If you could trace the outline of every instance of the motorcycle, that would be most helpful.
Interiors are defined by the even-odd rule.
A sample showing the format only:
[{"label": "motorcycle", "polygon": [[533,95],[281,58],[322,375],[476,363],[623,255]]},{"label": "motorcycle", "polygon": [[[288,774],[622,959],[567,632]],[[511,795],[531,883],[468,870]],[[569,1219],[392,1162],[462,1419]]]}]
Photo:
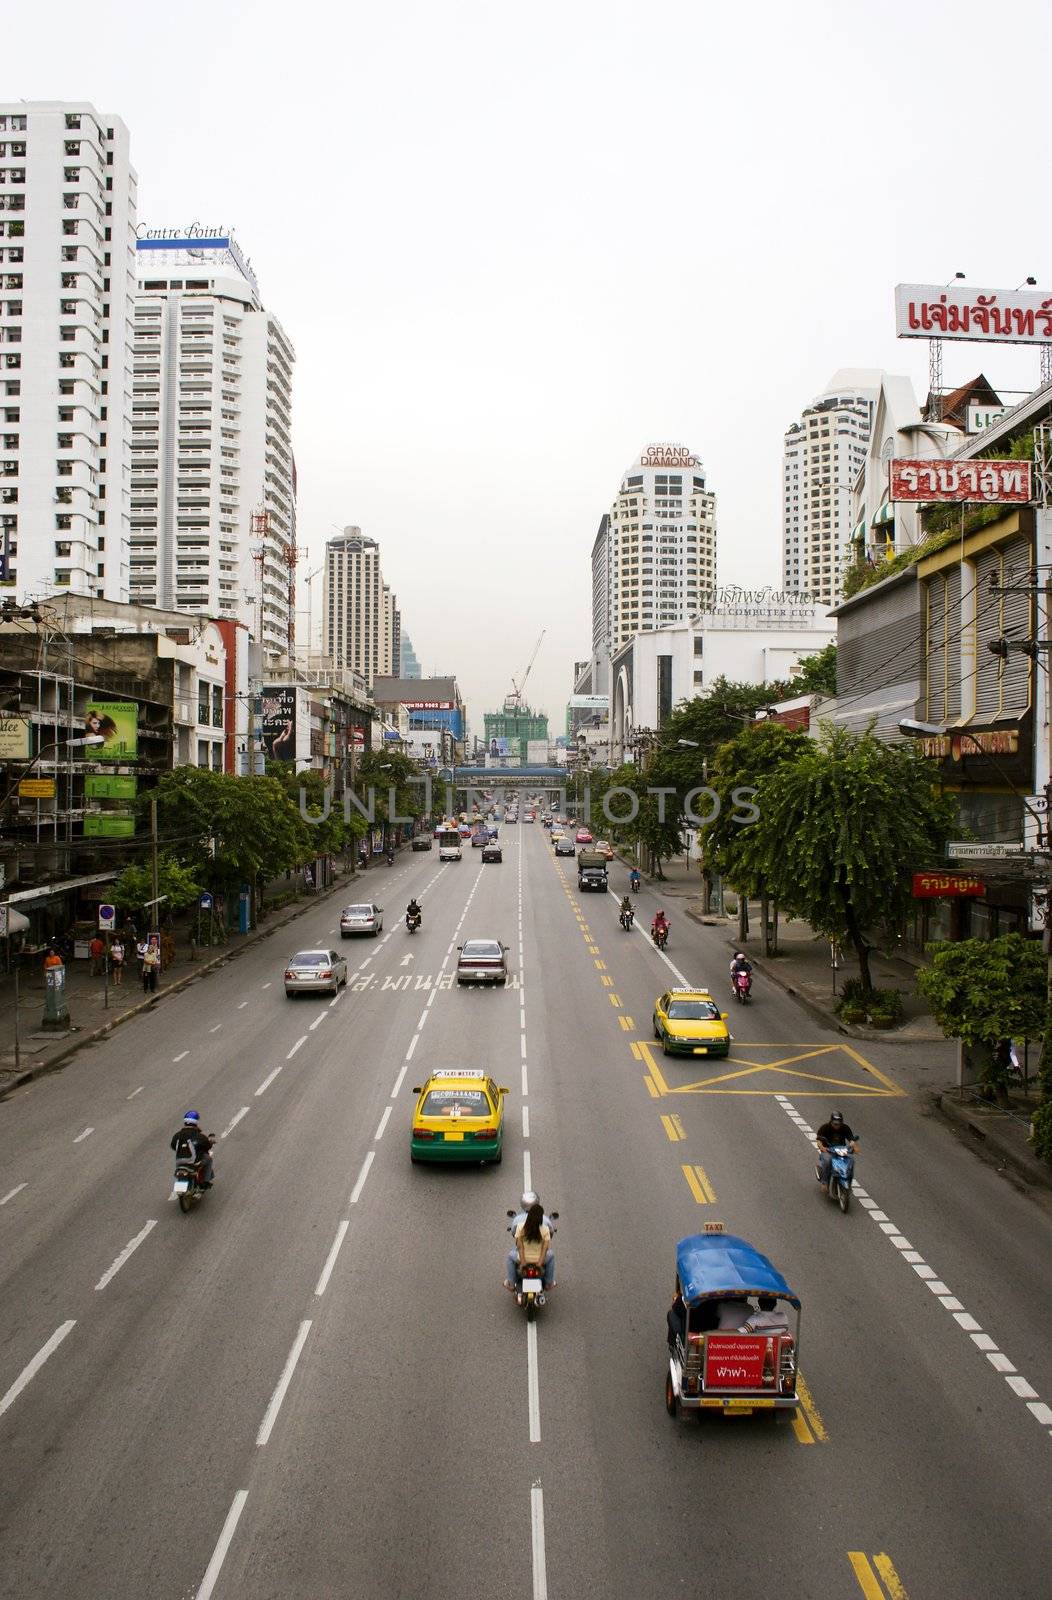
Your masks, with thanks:
[{"label": "motorcycle", "polygon": [[741,970],[732,974],[732,983],[736,999],[742,1004],[748,1003],[750,998],[752,983],[752,974]]},{"label": "motorcycle", "polygon": [[621,928],[625,931],[631,931],[634,923],[634,914],[632,910],[621,910],[619,918]]},{"label": "motorcycle", "polygon": [[637,872],[633,872],[630,877],[630,887],[632,892],[638,894],[640,889],[640,877]]},{"label": "motorcycle", "polygon": [[420,928],[422,918],[420,913],[412,914],[407,912],[406,917],[406,926],[409,934],[413,934]]},{"label": "motorcycle", "polygon": [[[828,1187],[828,1196],[830,1200],[838,1202],[842,1213],[846,1213],[849,1207],[854,1173],[855,1157],[849,1145],[829,1146],[828,1153],[832,1159]],[[821,1166],[816,1163],[816,1178],[821,1181]]]},{"label": "motorcycle", "polygon": [[[189,1213],[195,1204],[199,1203],[210,1184],[206,1185],[202,1177],[204,1162],[194,1162],[179,1158],[176,1163],[173,1188],[173,1196],[177,1199],[182,1213]],[[213,1142],[215,1135],[209,1135]]]},{"label": "motorcycle", "polygon": [[386,863],[388,867],[393,866],[395,859],[394,852],[388,851],[386,855]]},{"label": "motorcycle", "polygon": [[[536,1264],[526,1264],[516,1276],[515,1300],[518,1306],[524,1308],[528,1323],[534,1321],[538,1310],[547,1303],[547,1294],[543,1282],[543,1267]],[[555,1224],[559,1216],[558,1210],[547,1215],[547,1219],[553,1239],[557,1231]],[[506,1213],[512,1219],[521,1214],[510,1209]],[[514,1222],[508,1224],[507,1232],[512,1233],[514,1229]]]},{"label": "motorcycle", "polygon": [[667,944],[669,931],[668,924],[662,924],[652,929],[652,938],[655,945],[659,950],[663,951]]}]

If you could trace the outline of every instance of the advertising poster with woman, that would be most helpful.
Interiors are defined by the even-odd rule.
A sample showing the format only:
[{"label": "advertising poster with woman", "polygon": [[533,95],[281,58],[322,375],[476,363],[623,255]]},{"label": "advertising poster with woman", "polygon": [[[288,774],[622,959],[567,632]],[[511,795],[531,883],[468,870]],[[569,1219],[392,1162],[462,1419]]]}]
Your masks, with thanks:
[{"label": "advertising poster with woman", "polygon": [[137,760],[137,732],[138,706],[134,703],[94,700],[87,707],[84,726],[85,735],[103,737],[103,745],[83,747],[85,759],[120,762]]},{"label": "advertising poster with woman", "polygon": [[264,687],[261,698],[261,733],[263,748],[269,759],[294,761],[296,753],[296,687],[289,685]]}]

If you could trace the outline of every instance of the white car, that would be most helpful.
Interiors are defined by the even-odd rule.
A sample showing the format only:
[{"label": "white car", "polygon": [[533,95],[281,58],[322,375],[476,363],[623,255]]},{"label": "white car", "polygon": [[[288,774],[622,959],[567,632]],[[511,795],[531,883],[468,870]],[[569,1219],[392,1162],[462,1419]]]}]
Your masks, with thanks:
[{"label": "white car", "polygon": [[340,917],[340,928],[341,938],[347,938],[360,934],[378,935],[383,927],[383,908],[373,903],[357,903],[344,908]]},{"label": "white car", "polygon": [[287,997],[305,993],[330,993],[335,995],[341,985],[346,985],[348,978],[347,960],[335,951],[325,949],[304,950],[294,954],[287,962],[284,975],[285,991]]}]

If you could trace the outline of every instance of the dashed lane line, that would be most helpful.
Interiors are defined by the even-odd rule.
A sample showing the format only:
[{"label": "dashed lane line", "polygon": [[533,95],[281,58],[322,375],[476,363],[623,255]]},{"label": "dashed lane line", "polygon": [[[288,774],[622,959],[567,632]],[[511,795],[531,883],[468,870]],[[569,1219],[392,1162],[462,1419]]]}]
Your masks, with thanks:
[{"label": "dashed lane line", "polygon": [[234,1129],[249,1111],[250,1107],[246,1105],[240,1108],[226,1128],[220,1136],[221,1139],[225,1139]]},{"label": "dashed lane line", "polygon": [[257,1097],[262,1095],[283,1069],[283,1065],[279,1065],[270,1072],[255,1091]]},{"label": "dashed lane line", "polygon": [[35,1355],[0,1400],[0,1417],[7,1411],[33,1378],[76,1325],[75,1319],[67,1321],[60,1325],[41,1349]]},{"label": "dashed lane line", "polygon": [[139,1246],[143,1243],[156,1224],[156,1219],[148,1221],[140,1232],[128,1243],[96,1284],[94,1288],[96,1292],[104,1290]]},{"label": "dashed lane line", "polygon": [[0,1199],[0,1206],[5,1205],[28,1186],[28,1180],[19,1184],[12,1189]]},{"label": "dashed lane line", "polygon": [[73,1143],[77,1144],[83,1141],[95,1131],[92,1126],[88,1126],[79,1134],[73,1139]]}]

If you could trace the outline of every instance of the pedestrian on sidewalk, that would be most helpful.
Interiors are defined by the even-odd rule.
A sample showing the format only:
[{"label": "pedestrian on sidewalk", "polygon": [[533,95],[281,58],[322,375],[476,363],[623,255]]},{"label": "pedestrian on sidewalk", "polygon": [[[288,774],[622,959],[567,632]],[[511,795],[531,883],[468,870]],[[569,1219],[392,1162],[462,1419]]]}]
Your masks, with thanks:
[{"label": "pedestrian on sidewalk", "polygon": [[145,944],[140,947],[141,971],[144,994],[155,993],[157,988],[157,977],[161,962],[160,951],[157,936],[151,934]]},{"label": "pedestrian on sidewalk", "polygon": [[120,986],[122,982],[124,958],[124,946],[120,936],[115,936],[110,948],[110,959],[113,982],[115,986]]},{"label": "pedestrian on sidewalk", "polygon": [[89,949],[92,965],[92,977],[98,977],[102,972],[102,965],[105,955],[105,943],[97,932],[90,942]]}]

